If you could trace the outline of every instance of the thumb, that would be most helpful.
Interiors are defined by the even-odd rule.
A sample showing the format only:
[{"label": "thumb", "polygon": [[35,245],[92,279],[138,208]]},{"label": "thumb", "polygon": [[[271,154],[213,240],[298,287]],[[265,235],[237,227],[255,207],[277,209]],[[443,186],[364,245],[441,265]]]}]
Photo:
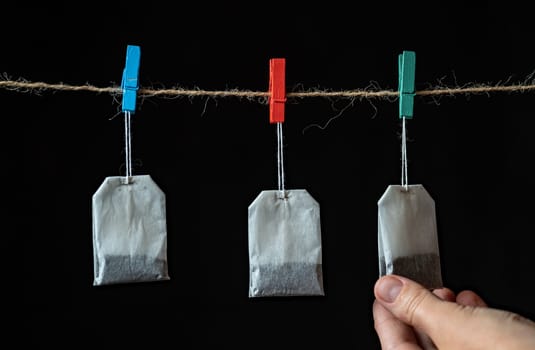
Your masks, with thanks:
[{"label": "thumb", "polygon": [[409,279],[394,275],[388,275],[380,278],[375,285],[374,293],[378,301],[397,318],[403,322],[427,334],[440,349],[455,349],[524,348],[523,346],[535,346],[535,323],[523,318],[517,314],[489,308],[466,306],[440,299],[421,285]]}]

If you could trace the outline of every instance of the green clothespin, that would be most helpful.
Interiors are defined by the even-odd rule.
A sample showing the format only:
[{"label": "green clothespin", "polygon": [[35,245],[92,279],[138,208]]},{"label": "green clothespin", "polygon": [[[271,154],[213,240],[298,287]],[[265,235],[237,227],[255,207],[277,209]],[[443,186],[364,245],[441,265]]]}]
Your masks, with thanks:
[{"label": "green clothespin", "polygon": [[411,51],[404,51],[398,57],[399,85],[399,117],[402,118],[412,119],[413,115],[413,111],[415,91],[415,52]]}]

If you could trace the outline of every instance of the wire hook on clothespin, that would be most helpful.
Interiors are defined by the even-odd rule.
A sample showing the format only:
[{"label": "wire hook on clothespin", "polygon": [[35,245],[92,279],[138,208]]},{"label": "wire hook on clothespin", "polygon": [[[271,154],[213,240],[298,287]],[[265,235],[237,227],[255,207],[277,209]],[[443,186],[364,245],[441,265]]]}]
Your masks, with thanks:
[{"label": "wire hook on clothespin", "polygon": [[285,105],[286,99],[285,76],[285,58],[274,58],[269,61],[270,66],[269,95],[268,99],[270,110],[270,124],[277,123],[277,154],[278,176],[278,189],[280,192],[280,198],[284,199],[286,197],[284,181],[284,168],[283,145],[282,124],[285,118]]},{"label": "wire hook on clothespin", "polygon": [[415,52],[411,51],[403,51],[403,53],[398,56],[399,89],[399,116],[402,120],[402,155],[401,178],[401,185],[404,186],[405,190],[408,190],[408,176],[407,161],[406,138],[406,134],[405,119],[412,119],[413,113],[415,90]]},{"label": "wire hook on clothespin", "polygon": [[140,46],[128,45],[127,48],[125,68],[124,67],[121,86],[123,95],[122,100],[122,110],[125,115],[125,165],[126,171],[125,180],[125,184],[129,184],[132,176],[131,147],[131,114],[135,114],[136,107],[137,91],[139,87],[138,82],[138,78],[140,62]]}]

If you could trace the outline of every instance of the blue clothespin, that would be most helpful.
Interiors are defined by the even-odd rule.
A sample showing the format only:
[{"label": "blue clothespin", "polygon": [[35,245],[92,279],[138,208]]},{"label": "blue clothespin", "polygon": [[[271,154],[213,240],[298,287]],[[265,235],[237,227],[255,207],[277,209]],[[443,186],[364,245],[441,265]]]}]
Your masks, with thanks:
[{"label": "blue clothespin", "polygon": [[402,118],[412,119],[413,115],[413,111],[415,91],[415,52],[411,51],[404,51],[398,57],[399,85],[399,117]]},{"label": "blue clothespin", "polygon": [[135,113],[136,102],[138,86],[138,77],[140,62],[140,47],[133,45],[127,45],[126,63],[123,72],[121,87],[123,91],[122,106],[122,111],[125,112]]}]

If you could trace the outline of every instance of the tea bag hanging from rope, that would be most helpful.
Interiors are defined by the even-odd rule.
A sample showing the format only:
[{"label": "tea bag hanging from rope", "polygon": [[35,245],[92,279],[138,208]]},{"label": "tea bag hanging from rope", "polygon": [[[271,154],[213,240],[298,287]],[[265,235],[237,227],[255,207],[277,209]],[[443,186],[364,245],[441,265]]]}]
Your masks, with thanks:
[{"label": "tea bag hanging from rope", "polygon": [[92,198],[93,222],[94,285],[155,281],[169,279],[167,263],[167,241],[165,195],[149,175],[132,176],[131,147],[131,114],[135,112],[135,104],[140,51],[138,47],[129,45],[127,51],[127,60],[123,78],[123,109],[125,120],[125,176],[107,177]]},{"label": "tea bag hanging from rope", "polygon": [[248,208],[248,234],[250,273],[249,297],[324,295],[323,285],[320,216],[319,205],[306,190],[286,190],[284,180],[284,164],[282,124],[284,120],[284,108],[285,96],[284,77],[285,59],[270,59],[270,123],[276,123],[277,135],[277,154],[278,190],[263,190]]},{"label": "tea bag hanging from rope", "polygon": [[390,185],[378,202],[378,234],[379,268],[380,275],[395,274],[412,279],[430,289],[442,287],[441,267],[440,262],[434,201],[421,184],[413,185],[408,184],[406,136],[406,118],[412,118],[413,110],[415,53],[404,51],[400,58],[400,117],[402,121],[402,134],[401,148],[402,152],[401,179],[401,185]]}]

